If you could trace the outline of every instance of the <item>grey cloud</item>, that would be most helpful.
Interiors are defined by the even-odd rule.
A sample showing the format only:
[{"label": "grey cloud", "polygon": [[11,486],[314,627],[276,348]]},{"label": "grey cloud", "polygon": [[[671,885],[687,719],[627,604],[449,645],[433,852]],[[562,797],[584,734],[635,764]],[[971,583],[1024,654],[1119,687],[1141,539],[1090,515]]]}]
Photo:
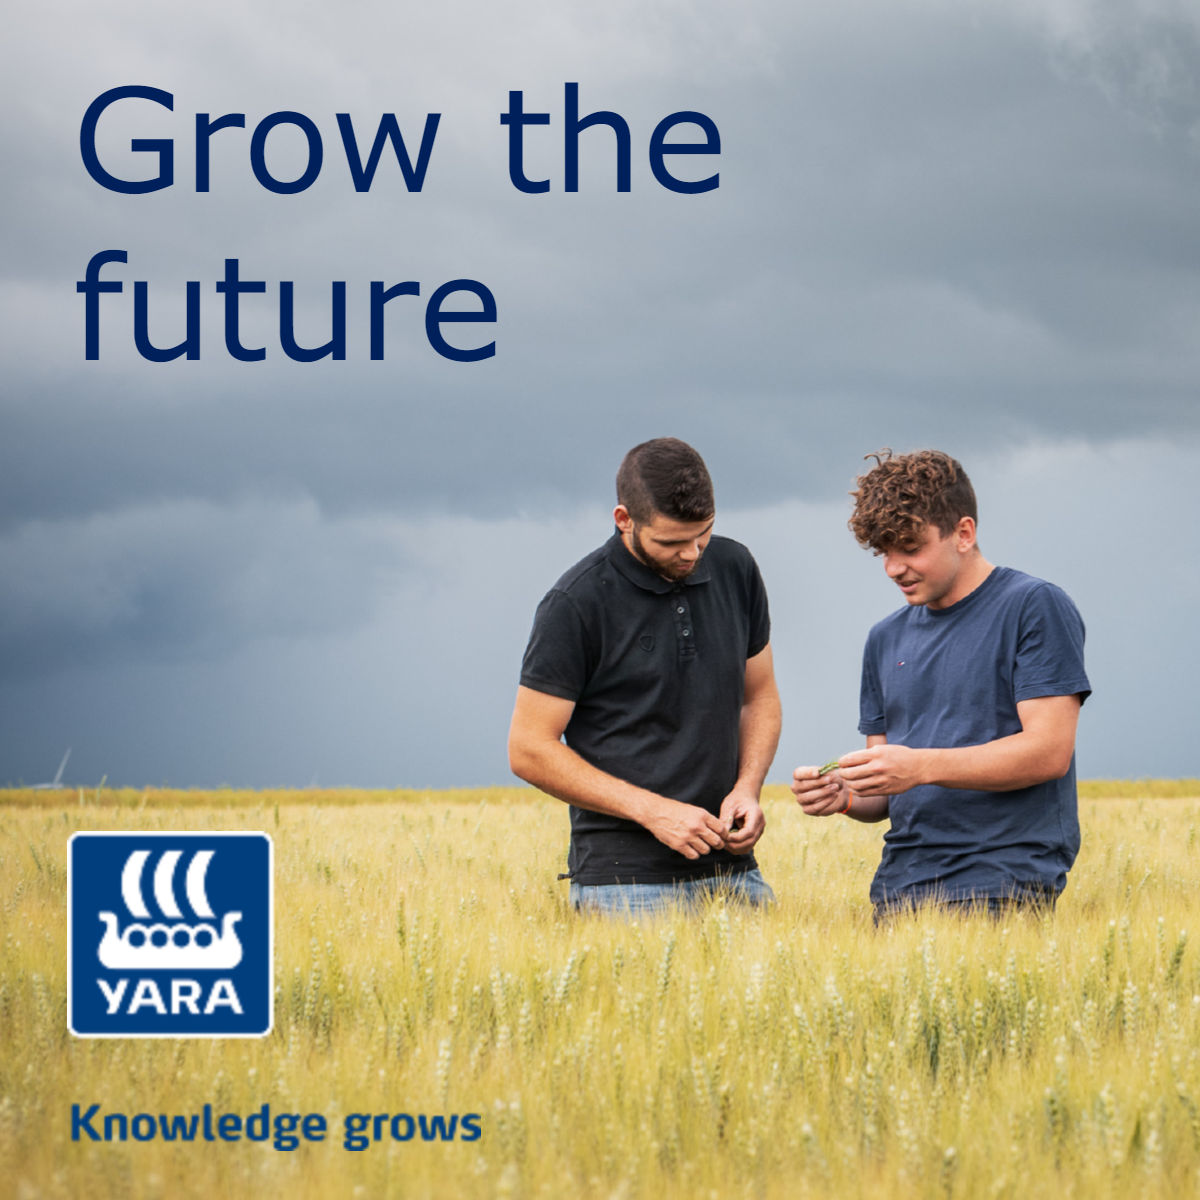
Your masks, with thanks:
[{"label": "grey cloud", "polygon": [[1058,0],[1054,3],[1025,5],[1029,18],[1045,30],[1065,72],[1090,80],[1117,106],[1154,126],[1166,136],[1181,135],[1194,139],[1200,131],[1200,90],[1196,83],[1200,57],[1200,16],[1186,0],[1138,0],[1134,3],[1115,3],[1111,0]]},{"label": "grey cloud", "polygon": [[[75,745],[70,781],[160,782],[201,785],[225,781],[255,786],[351,783],[374,786],[455,786],[506,782],[505,738],[521,657],[536,603],[562,571],[608,536],[607,513],[597,508],[493,520],[445,517],[382,522],[377,535],[403,555],[406,567],[379,592],[371,616],[355,626],[251,640],[222,656],[164,660],[136,654],[94,667],[76,663],[42,679],[0,682],[0,779],[50,777],[67,744]],[[1079,735],[1079,770],[1084,777],[1198,776],[1200,767],[1192,725],[1200,649],[1190,630],[1200,593],[1200,536],[1190,524],[1163,517],[1191,510],[1192,456],[1186,449],[1149,440],[1104,447],[1040,445],[1015,453],[967,456],[951,436],[944,444],[964,457],[979,492],[982,548],[992,561],[1053,580],[1074,597],[1088,626],[1087,663],[1095,693],[1085,706]],[[747,543],[760,563],[771,599],[772,637],[785,714],[784,734],[771,778],[855,747],[860,656],[866,631],[901,600],[875,558],[858,548],[846,527],[848,498],[818,503],[798,501],[718,512],[718,529]]]},{"label": "grey cloud", "polygon": [[246,502],[226,509],[195,500],[52,522],[35,521],[22,524],[0,539],[0,656],[9,675],[38,674],[51,670],[130,659],[222,657],[257,638],[307,636],[357,626],[369,617],[401,559],[398,549],[371,521],[324,521],[314,504]]},{"label": "grey cloud", "polygon": [[[283,23],[270,6],[229,1],[166,8],[136,1],[117,10],[75,3],[15,13],[0,53],[0,212],[0,350],[6,369],[0,400],[0,655],[19,676],[2,698],[13,773],[53,771],[61,713],[90,731],[97,777],[110,747],[121,778],[191,777],[298,781],[288,753],[323,742],[324,779],[465,782],[499,778],[512,666],[540,588],[602,534],[616,461],[634,441],[669,432],[692,440],[709,458],[723,512],[736,511],[789,598],[813,589],[809,571],[770,547],[792,541],[847,573],[870,568],[841,545],[844,493],[865,451],[944,444],[968,461],[996,461],[1007,505],[1038,496],[1027,523],[1082,496],[1072,519],[1085,536],[1122,525],[1097,457],[1158,438],[1175,444],[1181,471],[1199,437],[1200,158],[1194,137],[1196,20],[1184,4],[917,0],[726,5],[624,0],[591,8],[467,1],[455,7],[296,3]],[[424,341],[420,301],[389,306],[387,362],[367,361],[368,283],[420,279],[424,297],[447,278],[483,280],[500,304],[497,358],[469,366],[440,360]],[[250,178],[247,129],[213,140],[213,191],[191,192],[191,115],[245,111],[249,124],[286,107],[310,114],[325,135],[326,169],[309,193],[269,195]],[[149,197],[115,197],[94,186],[78,162],[78,119],[100,90],[135,80],[174,91],[175,113],[130,107],[105,118],[102,153],[126,164],[131,136],[177,137],[177,187]],[[384,110],[415,135],[427,111],[444,113],[426,191],[409,196],[389,163],[369,196],[351,191],[332,114],[350,110],[364,140]],[[722,129],[721,189],[703,197],[670,196],[652,181],[644,148],[655,122],[680,107],[708,112]],[[609,131],[584,133],[581,192],[562,193],[561,86],[578,79],[584,109],[615,108],[634,128],[633,193],[615,194]],[[349,360],[303,366],[278,349],[277,283],[295,280],[301,342],[327,338],[330,281],[348,283]],[[203,360],[147,364],[131,348],[132,281],[150,281],[152,334],[163,345],[182,337],[183,283],[203,281]],[[817,598],[780,615],[789,658],[845,680],[873,599],[847,604],[844,635],[810,646],[797,631],[829,620]],[[102,298],[103,361],[82,361],[82,299],[73,290],[91,253],[126,248],[125,293]],[[529,174],[554,180],[548,196],[521,196],[508,183],[500,113],[512,87],[556,123],[529,134]],[[265,363],[235,364],[224,354],[216,280],[228,255],[269,290],[244,302],[244,342],[268,347]],[[1143,645],[1095,575],[1079,567],[1110,644]],[[802,671],[789,676],[790,702],[822,750],[841,730],[809,705]],[[210,764],[181,735],[199,712],[222,747]],[[139,759],[128,732],[142,720],[160,730],[158,757]],[[1181,629],[1192,584],[1174,573],[1164,600]],[[1143,647],[1175,696],[1181,676],[1162,643]],[[1184,762],[1145,720],[1146,762]],[[1130,486],[1121,503],[1151,522],[1157,508]],[[381,644],[413,685],[415,700],[380,663]],[[479,732],[480,748],[456,741],[458,713]],[[243,746],[241,728],[257,720],[267,750]],[[1152,454],[1132,474],[1152,493],[1157,468]],[[237,724],[221,707],[230,692],[245,698]],[[1174,731],[1146,687],[1138,704]],[[1027,446],[1037,469],[1011,466]],[[26,748],[54,761],[26,767]]]}]

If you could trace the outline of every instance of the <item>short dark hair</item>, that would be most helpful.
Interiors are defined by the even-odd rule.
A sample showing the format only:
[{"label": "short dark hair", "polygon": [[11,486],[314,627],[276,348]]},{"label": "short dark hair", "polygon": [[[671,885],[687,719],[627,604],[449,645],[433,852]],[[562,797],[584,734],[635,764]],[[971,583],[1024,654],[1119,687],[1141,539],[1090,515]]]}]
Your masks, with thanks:
[{"label": "short dark hair", "polygon": [[890,449],[885,448],[876,454],[864,456],[876,459],[876,465],[856,480],[855,507],[849,526],[860,544],[880,552],[917,542],[925,526],[935,525],[943,537],[949,536],[964,515],[977,520],[976,497],[969,478],[958,461],[941,451],[923,450],[894,457]]},{"label": "short dark hair", "polygon": [[617,501],[626,508],[636,524],[647,524],[658,514],[682,522],[704,521],[715,515],[715,504],[711,477],[700,454],[686,443],[674,437],[662,437],[638,444],[625,455],[616,477]]}]

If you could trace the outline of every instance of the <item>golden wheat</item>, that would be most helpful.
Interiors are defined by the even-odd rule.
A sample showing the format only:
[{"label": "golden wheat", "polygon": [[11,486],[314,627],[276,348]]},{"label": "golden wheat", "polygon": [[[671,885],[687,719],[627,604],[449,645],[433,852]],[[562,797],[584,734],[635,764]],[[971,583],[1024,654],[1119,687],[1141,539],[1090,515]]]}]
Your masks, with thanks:
[{"label": "golden wheat", "polygon": [[[563,805],[514,788],[335,807],[279,802],[279,794],[187,793],[194,803],[162,803],[178,793],[111,804],[107,792],[0,810],[0,1194],[32,1197],[522,1197],[1063,1196],[1173,1196],[1200,1191],[1200,962],[1186,939],[1200,895],[1194,800],[1083,801],[1084,849],[1056,914],[995,920],[927,912],[875,930],[866,898],[883,828],[806,818],[775,788],[759,860],[780,901],[765,914],[714,904],[697,916],[674,915],[642,925],[578,918],[566,908],[562,869],[568,823]],[[66,845],[75,829],[266,829],[276,843],[276,1013],[274,1033],[260,1041],[87,1041],[66,1032]],[[72,1142],[72,1103],[131,1114],[259,1110],[325,1114],[330,1138],[286,1153],[264,1143]],[[478,1142],[373,1141],[360,1153],[342,1148],[347,1114],[482,1113]]]}]

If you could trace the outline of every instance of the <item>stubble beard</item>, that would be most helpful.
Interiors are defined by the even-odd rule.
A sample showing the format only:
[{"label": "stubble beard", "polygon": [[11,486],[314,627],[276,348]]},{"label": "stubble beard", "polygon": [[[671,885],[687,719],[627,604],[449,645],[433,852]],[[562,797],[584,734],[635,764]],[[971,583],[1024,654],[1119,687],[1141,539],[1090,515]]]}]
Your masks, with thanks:
[{"label": "stubble beard", "polygon": [[686,579],[693,574],[703,555],[703,549],[694,561],[684,569],[670,568],[656,562],[647,554],[641,542],[639,529],[635,522],[631,537],[631,547],[636,558],[662,578],[672,583],[676,583]]}]

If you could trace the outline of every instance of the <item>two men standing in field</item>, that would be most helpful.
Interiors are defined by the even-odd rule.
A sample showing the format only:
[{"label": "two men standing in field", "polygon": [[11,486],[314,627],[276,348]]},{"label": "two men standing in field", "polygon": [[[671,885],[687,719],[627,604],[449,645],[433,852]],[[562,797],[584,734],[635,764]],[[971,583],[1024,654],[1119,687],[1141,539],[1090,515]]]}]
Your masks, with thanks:
[{"label": "two men standing in field", "polygon": [[[565,574],[541,603],[526,653],[510,739],[513,772],[573,807],[569,875],[576,908],[636,914],[710,894],[718,885],[752,904],[773,898],[751,854],[765,826],[758,798],[778,740],[782,720],[771,658],[767,599],[760,575],[746,547],[712,534],[715,509],[711,482],[699,454],[677,439],[657,439],[630,450],[618,474],[615,536]],[[878,912],[927,900],[987,906],[1054,902],[1079,849],[1073,747],[1079,710],[1090,689],[1083,665],[1083,623],[1070,599],[1053,585],[986,561],[977,546],[975,494],[959,463],[939,451],[883,458],[860,479],[851,526],[859,542],[880,555],[908,605],[871,629],[864,656],[859,726],[868,748],[842,756],[834,772],[798,767],[791,787],[806,814],[892,822],[870,895]]]}]

